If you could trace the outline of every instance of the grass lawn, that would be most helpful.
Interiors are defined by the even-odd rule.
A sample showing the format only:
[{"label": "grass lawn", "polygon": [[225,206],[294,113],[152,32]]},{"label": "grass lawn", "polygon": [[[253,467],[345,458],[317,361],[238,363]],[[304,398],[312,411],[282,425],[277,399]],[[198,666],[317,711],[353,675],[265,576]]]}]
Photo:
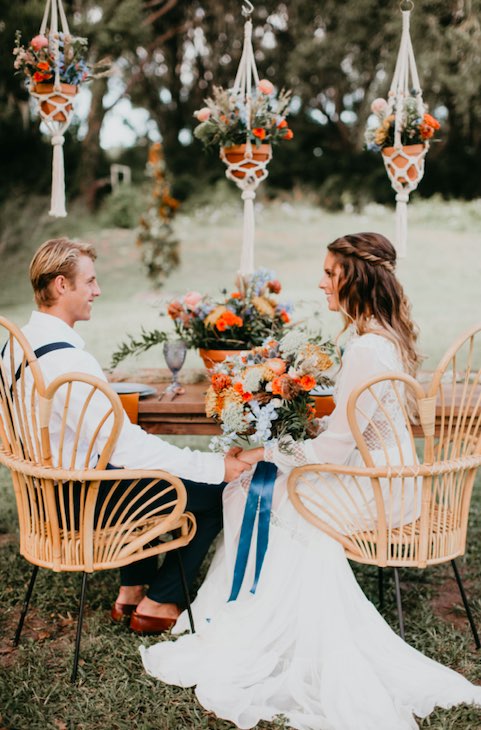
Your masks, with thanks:
[{"label": "grass lawn", "polygon": [[[192,691],[163,685],[143,673],[138,650],[141,639],[109,621],[108,612],[118,582],[114,572],[96,574],[90,581],[78,687],[69,685],[80,576],[40,571],[20,647],[13,650],[11,642],[31,567],[19,557],[13,493],[7,471],[0,472],[0,730],[227,730],[235,726],[210,716],[196,702]],[[93,321],[78,328],[90,349],[107,367],[112,352],[128,331],[136,335],[141,325],[162,327],[164,320],[159,320],[160,298],[191,289],[214,292],[233,283],[239,260],[242,219],[238,202],[226,200],[220,194],[207,205],[179,215],[176,225],[182,244],[182,265],[159,294],[149,289],[134,245],[135,233],[124,229],[99,229],[95,221],[74,212],[71,218],[44,225],[40,239],[26,243],[16,255],[5,256],[0,269],[0,313],[22,325],[30,313],[32,299],[26,274],[31,253],[43,239],[60,233],[87,238],[99,247],[98,272],[103,295],[94,307]],[[481,317],[481,257],[479,253],[480,201],[464,204],[430,200],[411,205],[408,257],[399,263],[399,275],[412,302],[414,315],[421,329],[421,347],[427,356],[426,367],[433,366],[455,336]],[[325,245],[339,234],[374,229],[392,237],[394,229],[393,211],[371,206],[362,213],[329,214],[300,199],[258,205],[256,264],[275,269],[283,285],[283,295],[297,303],[302,314],[320,309],[326,332],[333,335],[340,321],[327,312],[318,287]],[[450,570],[444,566],[424,571],[402,571],[406,637],[412,645],[481,684],[481,666]],[[481,629],[481,473],[475,486],[467,555],[460,563],[476,619]],[[465,706],[449,711],[438,710],[419,727],[435,730],[480,730],[481,712]],[[376,602],[377,574],[371,569],[354,567],[363,589]],[[388,585],[385,618],[397,630],[393,585]],[[139,362],[147,366],[163,365],[159,349],[145,354]],[[259,730],[272,730],[287,727],[281,722],[259,724]],[[189,364],[201,364],[193,352]],[[142,639],[148,645],[157,639]]]}]

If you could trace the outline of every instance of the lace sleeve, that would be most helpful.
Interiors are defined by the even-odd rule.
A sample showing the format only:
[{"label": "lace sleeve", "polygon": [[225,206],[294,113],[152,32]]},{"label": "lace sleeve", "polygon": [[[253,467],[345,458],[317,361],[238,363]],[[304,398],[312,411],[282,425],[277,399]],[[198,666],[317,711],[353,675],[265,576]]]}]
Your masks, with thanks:
[{"label": "lace sleeve", "polygon": [[287,472],[296,467],[309,463],[305,448],[305,442],[299,441],[294,441],[291,437],[287,437],[283,440],[281,449],[278,441],[274,440],[266,443],[264,447],[264,460],[275,464],[281,472]]}]

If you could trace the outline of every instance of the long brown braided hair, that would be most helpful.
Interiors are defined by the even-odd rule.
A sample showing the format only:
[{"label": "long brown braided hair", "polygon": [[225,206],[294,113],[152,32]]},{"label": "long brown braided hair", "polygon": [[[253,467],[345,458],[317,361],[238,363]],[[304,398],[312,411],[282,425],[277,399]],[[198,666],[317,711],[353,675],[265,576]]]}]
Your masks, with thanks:
[{"label": "long brown braided hair", "polygon": [[400,283],[395,274],[396,258],[396,250],[387,238],[377,233],[367,232],[343,236],[330,243],[327,248],[336,258],[341,267],[338,292],[339,303],[344,319],[344,327],[341,334],[353,323],[360,335],[370,332],[379,333],[379,329],[383,329],[383,334],[394,342],[398,348],[407,372],[414,376],[421,360],[416,348],[418,332],[411,318],[410,305]]}]

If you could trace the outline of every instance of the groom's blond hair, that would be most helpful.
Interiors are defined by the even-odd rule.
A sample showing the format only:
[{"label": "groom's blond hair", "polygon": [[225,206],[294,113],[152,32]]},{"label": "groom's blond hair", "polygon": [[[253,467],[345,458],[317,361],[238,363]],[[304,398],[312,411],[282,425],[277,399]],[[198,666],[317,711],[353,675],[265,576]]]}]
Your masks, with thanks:
[{"label": "groom's blond hair", "polygon": [[30,280],[32,285],[37,306],[43,306],[50,307],[55,303],[55,298],[51,290],[50,284],[57,276],[62,275],[72,283],[75,279],[79,260],[81,256],[88,256],[93,262],[97,256],[95,249],[91,243],[73,241],[65,237],[47,240],[39,247],[32,260],[29,268]]}]

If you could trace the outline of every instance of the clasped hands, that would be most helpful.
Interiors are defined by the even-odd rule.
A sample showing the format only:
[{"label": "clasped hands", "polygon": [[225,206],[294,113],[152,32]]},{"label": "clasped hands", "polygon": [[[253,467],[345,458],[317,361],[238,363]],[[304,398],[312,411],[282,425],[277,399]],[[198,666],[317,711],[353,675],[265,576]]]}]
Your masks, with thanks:
[{"label": "clasped hands", "polygon": [[226,453],[224,462],[225,464],[225,470],[224,481],[229,482],[240,476],[241,473],[249,469],[255,464],[264,459],[264,448],[261,447],[249,450],[245,450],[239,447],[231,447],[231,449]]}]

